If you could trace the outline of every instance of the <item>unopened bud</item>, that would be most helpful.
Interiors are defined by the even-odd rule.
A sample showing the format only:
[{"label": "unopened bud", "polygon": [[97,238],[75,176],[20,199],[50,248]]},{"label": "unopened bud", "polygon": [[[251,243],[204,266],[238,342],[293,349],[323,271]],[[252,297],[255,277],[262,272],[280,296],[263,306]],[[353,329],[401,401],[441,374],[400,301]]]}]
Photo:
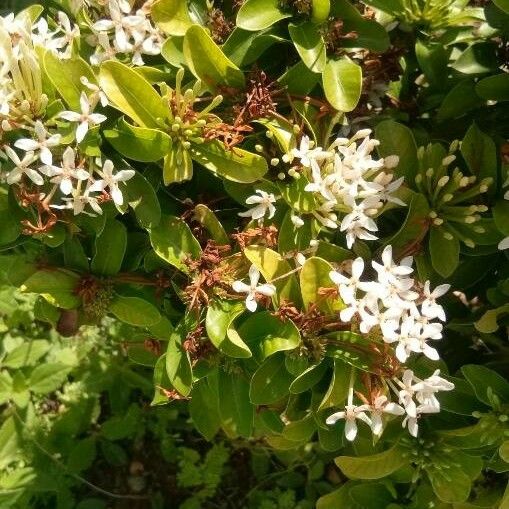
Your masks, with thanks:
[{"label": "unopened bud", "polygon": [[443,187],[449,182],[450,178],[449,176],[444,176],[440,178],[437,184],[438,187]]},{"label": "unopened bud", "polygon": [[256,145],[255,146],[255,151],[259,153],[263,152],[264,148],[262,145],[258,144]]},{"label": "unopened bud", "polygon": [[444,166],[448,166],[453,162],[455,161],[456,157],[456,156],[451,154],[451,155],[445,157],[442,161],[442,165]]},{"label": "unopened bud", "polygon": [[280,180],[284,180],[286,177],[286,176],[284,172],[280,172],[278,175],[278,179]]},{"label": "unopened bud", "polygon": [[267,138],[272,139],[274,135],[273,134],[272,132],[267,130],[266,133],[265,132]]},{"label": "unopened bud", "polygon": [[449,232],[444,232],[443,237],[447,240],[453,240],[454,238],[454,236]]}]

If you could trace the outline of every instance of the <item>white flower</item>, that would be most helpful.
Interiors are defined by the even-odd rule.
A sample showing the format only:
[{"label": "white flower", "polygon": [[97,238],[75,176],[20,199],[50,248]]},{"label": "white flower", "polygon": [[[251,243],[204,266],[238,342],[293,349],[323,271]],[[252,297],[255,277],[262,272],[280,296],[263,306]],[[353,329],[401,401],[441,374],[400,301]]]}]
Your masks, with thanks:
[{"label": "white flower", "polygon": [[404,408],[394,402],[390,402],[386,396],[382,395],[376,397],[370,408],[371,414],[371,428],[374,435],[380,436],[383,430],[383,413],[399,416],[406,414]]},{"label": "white flower", "polygon": [[498,247],[499,250],[504,250],[509,249],[509,237],[505,237],[502,241],[499,242]]},{"label": "white flower", "polygon": [[60,145],[61,139],[61,134],[55,134],[48,137],[48,133],[41,121],[37,120],[35,124],[34,131],[37,137],[37,140],[25,138],[18,139],[14,144],[15,147],[28,152],[33,152],[40,151],[39,158],[46,165],[52,165],[52,154],[50,148]]},{"label": "white flower", "polygon": [[80,181],[87,180],[90,176],[88,172],[81,168],[76,168],[75,159],[76,158],[74,150],[69,146],[63,153],[61,166],[47,165],[40,168],[40,172],[51,178],[50,179],[50,183],[59,184],[61,192],[65,195],[71,194],[73,187],[73,179],[80,180]]},{"label": "white flower", "polygon": [[89,205],[96,214],[102,215],[102,210],[100,206],[98,198],[90,195],[91,189],[90,185],[87,186],[83,192],[81,192],[80,180],[76,189],[73,189],[72,193],[72,197],[64,197],[63,200],[66,205],[51,205],[52,208],[61,209],[72,209],[74,216],[83,213],[90,216],[95,216],[95,214],[85,211],[86,205]]},{"label": "white flower", "polygon": [[33,152],[26,152],[25,156],[21,160],[13,149],[8,146],[4,147],[5,152],[14,164],[16,166],[7,174],[6,178],[7,184],[11,184],[19,182],[24,173],[34,184],[39,186],[43,185],[44,181],[40,174],[35,170],[29,167],[37,158]]},{"label": "white flower", "polygon": [[382,260],[383,264],[380,264],[374,261],[372,263],[373,267],[377,272],[379,281],[397,285],[400,281],[398,277],[410,275],[413,271],[411,266],[413,261],[412,257],[407,257],[401,260],[401,265],[397,265],[393,262],[392,253],[392,246],[388,245],[384,249],[382,253]]},{"label": "white flower", "polygon": [[90,112],[91,108],[91,105],[86,93],[82,91],[80,98],[81,113],[70,111],[64,111],[60,113],[60,117],[71,122],[77,122],[79,124],[76,130],[76,140],[79,144],[84,139],[90,127],[104,122],[107,118],[105,115]]},{"label": "white flower", "polygon": [[268,193],[262,190],[255,190],[259,195],[252,195],[246,199],[246,204],[251,205],[256,204],[256,206],[244,212],[237,214],[242,217],[250,217],[254,220],[261,220],[264,216],[268,214],[268,219],[270,219],[274,216],[276,209],[273,203],[277,202],[275,197],[272,193]]},{"label": "white flower", "polygon": [[331,271],[329,274],[330,279],[338,286],[339,292],[342,299],[346,304],[352,303],[356,298],[357,289],[361,289],[366,288],[360,280],[361,277],[364,270],[364,263],[362,258],[358,257],[353,261],[351,269],[351,277],[348,278],[336,271]]},{"label": "white flower", "polygon": [[425,298],[421,305],[421,311],[423,315],[430,319],[437,318],[444,322],[446,319],[444,308],[436,303],[436,299],[446,294],[450,288],[449,284],[440,285],[430,292],[430,281],[425,281],[423,292]]},{"label": "white flower", "polygon": [[356,438],[358,430],[356,421],[357,419],[361,420],[370,426],[371,426],[371,419],[364,413],[370,409],[369,405],[362,405],[358,406],[351,404],[346,404],[344,411],[337,412],[333,414],[326,419],[326,424],[333,425],[340,419],[345,419],[345,436],[347,440],[352,441]]},{"label": "white flower", "polygon": [[311,148],[312,144],[308,136],[303,136],[301,140],[299,149],[292,149],[292,153],[293,157],[300,159],[302,166],[307,167],[311,167],[311,161],[314,160],[316,161],[326,159],[330,157],[331,153],[323,150],[321,147]]},{"label": "white flower", "polygon": [[[413,386],[413,390],[416,392],[416,399],[421,405],[416,409],[422,413],[434,413],[440,411],[440,404],[435,395],[437,392],[444,391],[450,391],[454,389],[454,384],[440,377],[440,370],[436,370],[431,376],[417,383]],[[423,408],[427,410],[427,412],[423,412]]]},{"label": "white flower", "polygon": [[106,160],[100,173],[102,179],[95,182],[91,187],[91,191],[102,191],[107,188],[110,195],[116,205],[119,206],[123,205],[124,201],[123,194],[119,187],[119,182],[124,182],[132,178],[135,174],[135,170],[122,170],[113,175],[114,166],[112,161]]},{"label": "white flower", "polygon": [[259,270],[253,265],[250,266],[249,273],[250,284],[249,285],[241,281],[234,281],[232,285],[233,290],[238,293],[246,293],[247,295],[245,301],[246,306],[249,311],[253,312],[257,310],[256,294],[258,293],[270,297],[274,295],[276,291],[276,289],[274,285],[267,283],[258,285],[260,274]]},{"label": "white flower", "polygon": [[80,79],[81,83],[86,87],[92,92],[92,98],[91,103],[95,103],[100,102],[101,106],[105,107],[109,105],[109,102],[107,97],[103,90],[99,86],[95,84],[90,82],[86,76],[81,76]]}]

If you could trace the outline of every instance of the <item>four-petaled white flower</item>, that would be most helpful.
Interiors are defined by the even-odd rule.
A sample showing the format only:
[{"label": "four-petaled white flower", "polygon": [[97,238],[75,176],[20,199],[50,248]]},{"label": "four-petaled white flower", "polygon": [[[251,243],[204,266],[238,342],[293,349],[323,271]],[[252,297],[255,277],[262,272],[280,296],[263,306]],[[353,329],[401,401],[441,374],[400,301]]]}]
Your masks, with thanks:
[{"label": "four-petaled white flower", "polygon": [[49,149],[60,145],[61,139],[61,135],[57,133],[49,136],[48,132],[45,128],[42,122],[37,120],[34,127],[34,132],[37,138],[38,139],[24,138],[18,139],[14,144],[15,147],[25,151],[26,152],[35,152],[39,151],[39,157],[42,163],[46,165],[52,165],[52,151]]},{"label": "four-petaled white flower", "polygon": [[443,307],[437,304],[436,299],[441,297],[447,293],[450,288],[449,284],[438,285],[433,291],[430,291],[430,282],[426,281],[423,288],[424,299],[421,305],[421,310],[423,315],[430,319],[437,318],[444,322],[446,319],[445,313]]},{"label": "four-petaled white flower", "polygon": [[105,121],[107,118],[106,116],[98,113],[91,113],[91,104],[86,93],[82,91],[80,98],[81,113],[70,111],[62,111],[59,116],[67,121],[80,123],[79,124],[76,130],[76,140],[79,144],[84,139],[90,127],[97,125]]},{"label": "four-petaled white flower", "polygon": [[347,440],[352,441],[356,438],[358,430],[356,420],[358,419],[364,422],[370,426],[372,425],[371,419],[367,416],[366,411],[369,411],[370,406],[365,404],[358,406],[351,404],[346,404],[344,411],[340,411],[333,414],[326,419],[326,423],[329,425],[334,425],[339,419],[345,419],[345,436]]},{"label": "four-petaled white flower", "polygon": [[375,436],[381,436],[383,429],[383,414],[389,414],[399,416],[406,414],[404,408],[396,403],[389,401],[386,395],[381,395],[376,397],[370,408],[371,429]]},{"label": "four-petaled white flower", "polygon": [[113,175],[114,166],[112,161],[106,160],[100,173],[102,179],[95,182],[91,187],[91,191],[102,191],[107,189],[112,199],[117,206],[123,205],[124,201],[123,194],[119,186],[119,183],[124,182],[132,178],[135,174],[135,170],[122,170]]},{"label": "four-petaled white flower", "polygon": [[321,147],[312,148],[312,143],[308,136],[303,136],[300,143],[299,149],[292,149],[292,156],[300,159],[301,164],[306,167],[311,167],[311,160],[321,160],[329,158],[331,155],[331,153],[323,150]]},{"label": "four-petaled white flower", "polygon": [[247,294],[245,301],[246,307],[249,311],[254,312],[257,308],[256,293],[270,297],[274,295],[276,290],[275,286],[269,283],[258,285],[260,274],[259,270],[253,265],[250,266],[249,273],[250,284],[247,284],[241,281],[234,281],[232,285],[233,290],[238,293],[243,293]]},{"label": "four-petaled white flower", "polygon": [[242,217],[250,217],[254,220],[261,220],[266,214],[269,220],[274,216],[276,209],[274,205],[273,205],[276,201],[274,194],[266,192],[262,190],[256,190],[257,196],[256,194],[251,196],[246,199],[246,204],[251,205],[255,205],[254,207],[246,211],[237,214]]},{"label": "four-petaled white flower", "polygon": [[25,175],[35,184],[40,186],[43,185],[44,181],[41,175],[35,170],[29,167],[38,157],[32,152],[26,152],[25,156],[21,160],[14,150],[8,146],[4,147],[5,152],[11,161],[14,163],[15,167],[7,174],[6,179],[7,183],[10,184],[16,183],[20,181],[23,175]]},{"label": "four-petaled white flower", "polygon": [[40,168],[41,173],[49,177],[51,183],[58,184],[62,193],[65,195],[69,195],[73,190],[73,179],[83,181],[89,179],[89,173],[82,168],[76,167],[76,156],[72,147],[68,147],[63,153],[61,166],[47,165]]}]

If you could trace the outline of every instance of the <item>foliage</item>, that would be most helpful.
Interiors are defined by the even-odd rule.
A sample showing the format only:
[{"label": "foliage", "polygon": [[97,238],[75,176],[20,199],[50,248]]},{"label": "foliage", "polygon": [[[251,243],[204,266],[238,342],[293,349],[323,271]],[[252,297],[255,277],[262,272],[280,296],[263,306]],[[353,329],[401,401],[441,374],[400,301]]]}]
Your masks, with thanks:
[{"label": "foliage", "polygon": [[[509,311],[507,151],[507,46],[509,7],[505,1],[431,0],[256,0],[211,2],[203,0],[56,0],[30,6],[0,20],[1,213],[0,250],[3,325],[0,389],[3,407],[0,452],[5,506],[101,507],[102,501],[87,500],[89,489],[118,472],[128,499],[164,508],[176,497],[181,507],[271,507],[438,508],[509,507],[507,484],[509,387],[506,348]],[[162,483],[158,465],[168,467],[174,484]],[[150,457],[150,475],[142,473]]]}]

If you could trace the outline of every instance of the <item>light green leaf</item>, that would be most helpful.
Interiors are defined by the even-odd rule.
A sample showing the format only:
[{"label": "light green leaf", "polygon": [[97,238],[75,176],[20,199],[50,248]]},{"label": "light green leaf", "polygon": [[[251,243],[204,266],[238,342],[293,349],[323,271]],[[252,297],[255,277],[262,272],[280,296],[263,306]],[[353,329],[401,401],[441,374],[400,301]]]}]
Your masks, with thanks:
[{"label": "light green leaf", "polygon": [[409,459],[403,454],[404,451],[397,445],[383,452],[369,456],[354,457],[342,456],[335,459],[337,465],[347,477],[354,479],[380,479],[391,474],[403,466],[409,463]]},{"label": "light green leaf", "polygon": [[237,15],[237,26],[245,30],[252,31],[262,30],[269,27],[280,20],[291,17],[291,14],[281,10],[280,5],[278,0],[247,0],[240,8]]},{"label": "light green leaf", "polygon": [[211,90],[215,90],[221,85],[234,88],[243,88],[245,84],[243,72],[225,56],[221,49],[216,44],[208,34],[204,28],[199,25],[193,25],[185,32],[183,47],[184,55],[188,65],[193,74],[209,87]]},{"label": "light green leaf", "polygon": [[274,403],[280,400],[289,393],[289,388],[293,378],[288,372],[285,367],[285,358],[284,353],[280,352],[267,358],[260,366],[254,374],[251,380],[249,395],[251,402],[256,405],[266,405]]},{"label": "light green leaf", "polygon": [[471,489],[471,481],[466,474],[456,467],[447,468],[447,471],[435,469],[431,469],[426,472],[432,485],[434,492],[441,501],[448,503],[457,503],[464,502],[468,499]]},{"label": "light green leaf", "polygon": [[127,231],[125,225],[114,219],[109,219],[102,232],[96,237],[95,244],[95,253],[91,262],[91,269],[95,274],[107,276],[111,276],[117,274],[120,270],[125,253],[127,244]]},{"label": "light green leaf", "polygon": [[86,77],[90,83],[97,83],[95,75],[89,64],[77,55],[69,59],[59,59],[52,50],[44,52],[43,62],[45,70],[55,88],[71,110],[81,112],[80,102],[80,98],[82,91],[89,91],[81,81],[81,77]]},{"label": "light green leaf", "polygon": [[186,0],[157,0],[152,6],[150,11],[151,17],[154,22],[162,31],[171,36],[183,36],[186,32],[188,28],[192,25],[192,21],[190,17]]},{"label": "light green leaf", "polygon": [[147,80],[131,68],[117,61],[109,60],[101,65],[99,76],[99,83],[111,102],[113,106],[128,116],[141,126],[156,128],[168,117],[168,110],[163,100]]},{"label": "light green leaf", "polygon": [[36,272],[28,278],[20,288],[22,292],[38,293],[52,305],[66,309],[72,309],[79,306],[81,300],[75,293],[75,289],[78,283],[79,279],[78,275],[69,271],[62,269],[43,269]]},{"label": "light green leaf", "polygon": [[191,179],[193,175],[193,166],[191,156],[189,151],[185,149],[181,143],[175,143],[164,159],[163,172],[163,181],[166,186],[175,183],[179,183]]},{"label": "light green leaf", "polygon": [[326,65],[322,74],[323,86],[326,98],[333,107],[338,111],[347,112],[351,111],[357,106],[362,90],[362,70],[360,66],[346,59],[340,60],[329,60]]},{"label": "light green leaf", "polygon": [[149,128],[133,126],[126,122],[122,117],[113,128],[104,131],[104,136],[113,147],[117,151],[124,156],[135,161],[146,162],[153,162],[158,161],[165,157],[171,149],[172,141],[169,135],[159,130]]},{"label": "light green leaf", "polygon": [[158,226],[151,229],[149,233],[151,245],[158,256],[185,273],[188,269],[183,260],[189,257],[195,259],[199,257],[201,252],[201,246],[192,233],[188,225],[179,218],[172,216],[163,216]]},{"label": "light green leaf", "polygon": [[193,381],[192,367],[188,353],[184,349],[182,345],[184,335],[186,331],[182,324],[179,325],[172,334],[169,339],[166,355],[166,370],[170,382],[177,391],[184,396],[188,396],[191,392]]},{"label": "light green leaf", "polygon": [[289,300],[298,306],[301,301],[299,286],[296,278],[288,262],[282,258],[280,254],[270,249],[263,246],[250,245],[244,249],[243,253],[250,262],[257,267],[267,281],[275,286],[277,291],[273,298],[276,304],[285,300]]},{"label": "light green leaf", "polygon": [[30,390],[37,394],[48,394],[58,389],[67,378],[68,373],[71,371],[71,367],[61,363],[50,363],[46,364],[42,364],[36,367],[32,372],[29,379]]},{"label": "light green leaf", "polygon": [[299,331],[295,325],[291,320],[281,320],[273,316],[270,312],[265,311],[252,314],[243,322],[239,329],[239,334],[250,347],[263,359],[279,351],[285,351],[292,350],[298,347],[301,340]]},{"label": "light green leaf", "polygon": [[509,304],[506,304],[491,310],[486,311],[479,320],[475,321],[475,328],[481,332],[489,334],[497,331],[499,327],[498,320],[503,315],[509,313]]},{"label": "light green leaf", "polygon": [[229,238],[223,226],[213,211],[203,204],[199,204],[194,208],[193,215],[193,219],[200,223],[209,233],[214,241],[221,245],[226,245],[230,243]]},{"label": "light green leaf", "polygon": [[24,343],[9,352],[1,363],[1,366],[16,369],[27,366],[31,366],[36,364],[38,360],[46,354],[50,348],[50,343],[45,340],[32,340]]},{"label": "light green leaf", "polygon": [[221,369],[219,372],[219,410],[222,428],[224,429],[228,436],[233,437],[241,436],[246,437],[250,437],[252,432],[254,416],[254,408],[249,399],[249,384],[242,375],[232,372],[227,373]]},{"label": "light green leaf", "polygon": [[113,314],[120,320],[134,326],[146,327],[154,325],[160,321],[161,317],[159,312],[155,306],[146,300],[136,297],[116,296],[109,306],[109,311]]},{"label": "light green leaf", "polygon": [[233,323],[236,317],[244,312],[245,306],[243,302],[235,301],[227,301],[216,299],[209,303],[206,316],[206,330],[209,338],[216,348],[225,354],[232,357],[243,358],[251,357],[251,351],[233,327]]},{"label": "light green leaf", "polygon": [[324,22],[328,19],[330,13],[331,7],[331,0],[311,0],[311,20],[313,23],[320,24]]},{"label": "light green leaf", "polygon": [[127,192],[127,200],[130,207],[134,210],[136,218],[141,226],[145,228],[153,228],[157,226],[161,219],[161,208],[155,190],[145,177],[141,173],[136,172],[133,178],[126,182]]},{"label": "light green leaf", "polygon": [[16,428],[16,424],[13,417],[7,417],[0,428],[0,468],[3,469],[16,459],[18,454],[22,451],[18,450],[19,440],[18,432]]},{"label": "light green leaf", "polygon": [[210,171],[216,175],[232,181],[246,184],[255,182],[261,179],[268,171],[268,166],[266,160],[261,156],[236,147],[229,151],[221,142],[214,140],[215,141],[198,144],[192,144],[190,151],[192,158]]},{"label": "light green leaf", "polygon": [[321,73],[325,67],[326,61],[326,51],[324,42],[318,28],[313,22],[307,21],[299,24],[290,23],[288,28],[293,43],[302,60],[311,71],[317,73]]}]

